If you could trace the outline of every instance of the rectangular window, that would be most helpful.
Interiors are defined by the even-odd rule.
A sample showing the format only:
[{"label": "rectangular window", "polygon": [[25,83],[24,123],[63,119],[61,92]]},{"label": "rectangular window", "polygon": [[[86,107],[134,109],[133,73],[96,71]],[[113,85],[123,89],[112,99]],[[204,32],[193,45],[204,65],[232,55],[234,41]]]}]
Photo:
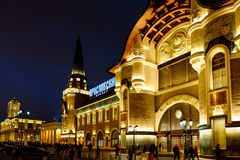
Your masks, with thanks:
[{"label": "rectangular window", "polygon": [[107,122],[110,118],[110,110],[108,110],[110,109],[106,110],[105,115],[105,119]]},{"label": "rectangular window", "polygon": [[118,119],[118,108],[113,108],[113,119],[116,120]]},{"label": "rectangular window", "polygon": [[95,125],[96,121],[96,112],[95,112],[93,113],[92,114],[92,123],[94,123]]},{"label": "rectangular window", "polygon": [[90,122],[90,118],[91,114],[89,114],[91,113],[87,114],[87,123],[89,126]]},{"label": "rectangular window", "polygon": [[81,120],[80,122],[80,117],[77,117],[77,126],[79,130],[80,128],[80,124]]},{"label": "rectangular window", "polygon": [[98,111],[98,122],[102,122],[102,111]]},{"label": "rectangular window", "polygon": [[85,124],[85,115],[83,115],[82,118],[82,126],[86,125]]}]

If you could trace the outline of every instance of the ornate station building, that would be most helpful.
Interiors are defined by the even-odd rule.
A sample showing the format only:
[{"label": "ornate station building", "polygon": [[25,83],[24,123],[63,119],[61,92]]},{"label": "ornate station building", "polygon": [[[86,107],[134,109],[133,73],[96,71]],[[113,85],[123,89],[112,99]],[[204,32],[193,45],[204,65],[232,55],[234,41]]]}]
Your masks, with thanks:
[{"label": "ornate station building", "polygon": [[[119,144],[122,148],[139,145],[161,144],[164,151],[172,151],[173,146],[177,144],[181,150],[191,145],[198,146],[201,156],[214,156],[215,146],[219,143],[223,156],[240,156],[239,150],[240,146],[240,48],[240,0],[213,0],[209,1],[197,0],[150,0],[144,12],[133,27],[126,41],[121,58],[115,65],[109,68],[109,72],[114,75],[115,79],[105,82],[89,91],[81,54],[80,39],[78,39],[73,69],[68,81],[68,87],[63,91],[62,118],[62,127],[61,142],[66,143],[81,143],[85,146],[91,143],[93,147],[100,146],[107,149]],[[115,86],[111,86],[114,80]]]}]

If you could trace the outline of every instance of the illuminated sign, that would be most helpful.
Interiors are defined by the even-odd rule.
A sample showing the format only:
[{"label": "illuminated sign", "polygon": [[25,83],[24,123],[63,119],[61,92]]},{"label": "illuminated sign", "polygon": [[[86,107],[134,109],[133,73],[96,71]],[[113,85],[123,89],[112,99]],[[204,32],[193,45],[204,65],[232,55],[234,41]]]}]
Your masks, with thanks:
[{"label": "illuminated sign", "polygon": [[90,97],[94,97],[92,96],[96,97],[105,93],[108,92],[109,89],[114,87],[115,85],[115,77],[111,79],[102,83],[99,85],[91,89],[90,90]]}]

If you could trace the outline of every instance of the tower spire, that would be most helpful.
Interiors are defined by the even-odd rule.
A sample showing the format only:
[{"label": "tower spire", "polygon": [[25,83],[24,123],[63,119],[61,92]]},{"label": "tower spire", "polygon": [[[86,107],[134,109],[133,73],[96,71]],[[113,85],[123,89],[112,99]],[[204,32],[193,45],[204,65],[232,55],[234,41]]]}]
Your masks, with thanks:
[{"label": "tower spire", "polygon": [[83,60],[83,56],[82,51],[80,37],[80,29],[78,29],[77,38],[77,40],[75,54],[73,63],[72,74],[80,74],[84,76],[85,76],[85,72]]}]

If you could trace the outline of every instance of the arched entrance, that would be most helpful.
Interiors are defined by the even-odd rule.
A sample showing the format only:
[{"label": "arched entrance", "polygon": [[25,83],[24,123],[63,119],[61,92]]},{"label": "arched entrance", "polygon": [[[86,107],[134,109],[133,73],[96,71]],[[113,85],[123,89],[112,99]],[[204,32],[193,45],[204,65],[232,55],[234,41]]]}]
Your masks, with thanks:
[{"label": "arched entrance", "polygon": [[[178,95],[180,96],[176,96],[169,99],[162,105],[157,113],[158,117],[155,118],[158,120],[158,135],[157,133],[158,143],[160,147],[161,145],[161,151],[165,152],[166,151],[172,151],[173,147],[177,144],[182,152],[186,144],[186,149],[188,149],[190,145],[195,146],[195,145],[199,147],[199,134],[198,130],[199,120],[199,105],[198,100],[194,97],[186,95]],[[184,130],[180,123],[184,118],[186,121],[186,132],[184,132]],[[190,125],[190,121],[191,119],[193,123],[191,127]]]}]

